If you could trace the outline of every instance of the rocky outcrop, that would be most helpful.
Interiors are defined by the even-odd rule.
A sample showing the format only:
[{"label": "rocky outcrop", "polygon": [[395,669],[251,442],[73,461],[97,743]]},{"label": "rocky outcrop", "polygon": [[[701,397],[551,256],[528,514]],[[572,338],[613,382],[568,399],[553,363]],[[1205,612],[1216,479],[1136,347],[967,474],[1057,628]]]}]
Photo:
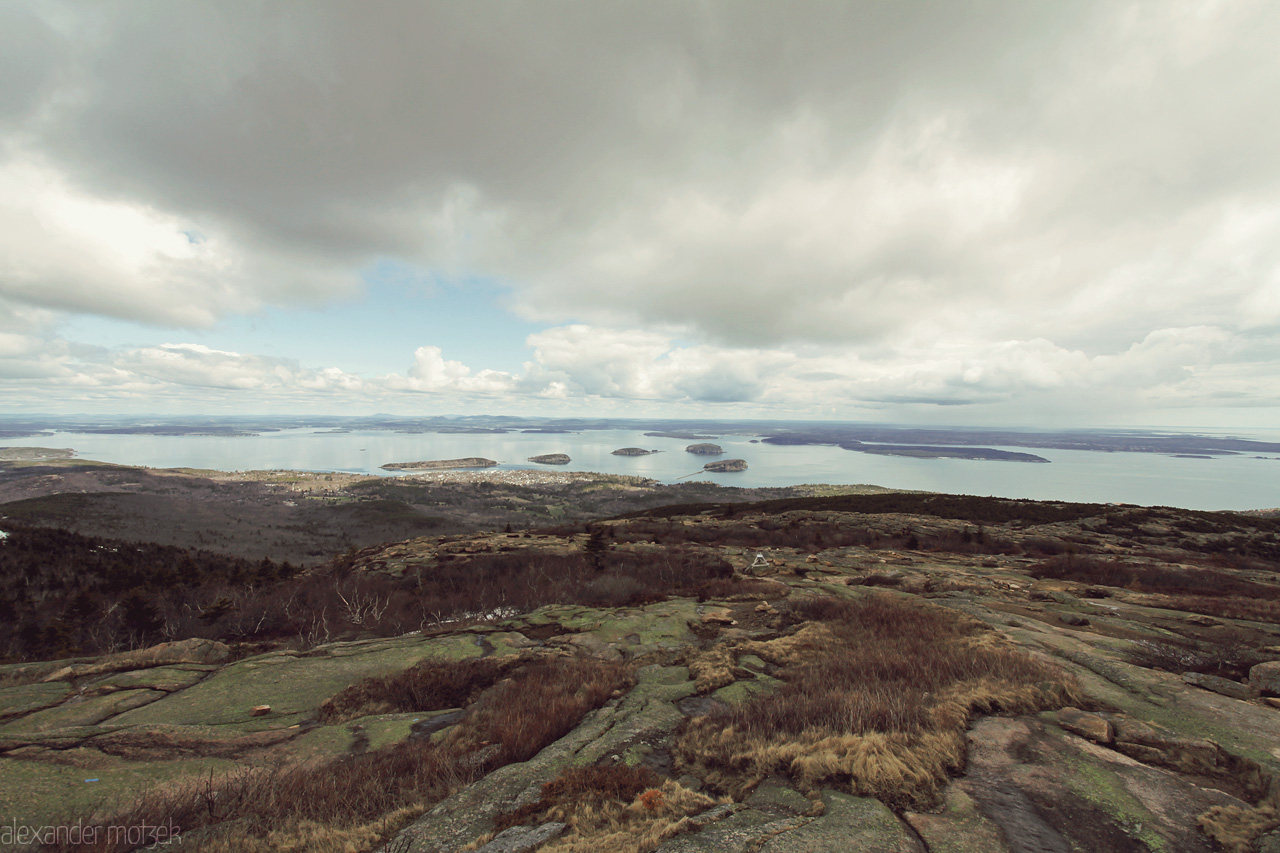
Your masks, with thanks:
[{"label": "rocky outcrop", "polygon": [[231,650],[225,643],[196,637],[184,640],[162,643],[145,649],[108,655],[93,662],[66,666],[51,673],[41,680],[47,682],[60,681],[93,675],[174,664],[215,664],[224,662],[231,657]]},{"label": "rocky outcrop", "polygon": [[697,455],[719,455],[725,452],[719,445],[712,443],[697,443],[686,446],[686,452]]},{"label": "rocky outcrop", "polygon": [[1183,682],[1223,695],[1242,700],[1249,700],[1256,695],[1255,691],[1248,685],[1225,678],[1201,673],[1185,672],[1182,676]]},{"label": "rocky outcrop", "polygon": [[563,833],[568,825],[562,822],[550,822],[537,827],[523,826],[513,826],[496,835],[491,841],[478,849],[476,853],[528,853]]},{"label": "rocky outcrop", "polygon": [[1058,711],[1056,717],[1058,724],[1069,731],[1093,741],[1104,744],[1110,744],[1114,738],[1114,728],[1108,720],[1096,714],[1085,712],[1073,707],[1067,707]]},{"label": "rocky outcrop", "polygon": [[741,459],[729,459],[727,460],[719,460],[707,463],[703,466],[705,471],[718,472],[738,472],[747,470],[748,466],[745,460]]},{"label": "rocky outcrop", "polygon": [[1280,661],[1268,661],[1251,667],[1249,674],[1249,684],[1255,690],[1262,693],[1273,695],[1280,694]]},{"label": "rocky outcrop", "polygon": [[390,463],[379,466],[386,470],[420,470],[463,469],[492,467],[498,465],[496,461],[478,457],[458,458],[460,459]]},{"label": "rocky outcrop", "polygon": [[567,454],[559,453],[552,453],[529,457],[527,461],[538,464],[563,465],[570,463],[571,459]]}]

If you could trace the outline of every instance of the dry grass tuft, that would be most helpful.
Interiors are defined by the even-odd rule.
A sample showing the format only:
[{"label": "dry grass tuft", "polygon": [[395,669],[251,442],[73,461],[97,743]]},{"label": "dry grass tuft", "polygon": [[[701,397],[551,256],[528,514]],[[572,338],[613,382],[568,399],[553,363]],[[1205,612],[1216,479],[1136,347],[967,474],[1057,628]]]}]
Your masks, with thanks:
[{"label": "dry grass tuft", "polygon": [[695,656],[688,664],[689,670],[694,679],[698,693],[706,693],[735,682],[736,657],[731,645],[722,641]]},{"label": "dry grass tuft", "polygon": [[720,789],[738,797],[770,774],[790,775],[803,791],[839,784],[856,794],[876,796],[896,808],[931,802],[951,771],[960,769],[964,755],[963,729],[974,712],[1028,713],[1076,700],[1074,685],[1062,671],[1006,646],[1000,638],[970,619],[935,606],[886,595],[876,595],[855,601],[827,598],[793,602],[788,609],[792,620],[806,620],[795,633],[772,641],[741,644],[740,651],[753,653],[782,667],[783,687],[746,704],[691,721],[676,746],[681,762]]},{"label": "dry grass tuft", "polygon": [[644,792],[660,784],[661,780],[654,772],[646,768],[635,768],[624,765],[570,767],[542,786],[539,800],[495,817],[495,831],[499,832],[511,826],[560,820],[585,808],[599,809],[610,803],[629,804]]},{"label": "dry grass tuft", "polygon": [[671,780],[664,780],[648,769],[614,765],[570,768],[543,786],[540,800],[495,818],[495,831],[518,825],[536,825],[552,821],[565,822],[569,827],[568,834],[539,849],[548,853],[593,853],[604,849],[614,853],[648,853],[673,836],[692,829],[688,816],[700,813],[715,803],[712,799],[690,790]]},{"label": "dry grass tuft", "polygon": [[1262,835],[1280,826],[1280,813],[1274,800],[1251,808],[1244,808],[1237,806],[1214,806],[1198,817],[1197,822],[1201,829],[1227,853],[1252,853],[1256,848],[1254,842]]},{"label": "dry grass tuft", "polygon": [[566,835],[540,848],[541,853],[597,853],[602,850],[611,853],[650,853],[667,840],[694,828],[688,818],[709,808],[715,801],[668,779],[656,791],[657,796],[638,795],[629,805],[624,806],[616,801],[597,808],[587,807],[562,815],[571,828]]}]

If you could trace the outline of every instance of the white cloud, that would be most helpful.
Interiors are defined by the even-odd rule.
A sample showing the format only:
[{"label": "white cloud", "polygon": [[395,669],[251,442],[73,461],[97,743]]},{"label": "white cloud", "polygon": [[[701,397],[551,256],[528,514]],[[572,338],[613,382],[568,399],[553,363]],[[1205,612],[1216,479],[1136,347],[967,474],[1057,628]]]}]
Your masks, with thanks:
[{"label": "white cloud", "polygon": [[0,303],[34,313],[103,315],[173,328],[212,327],[230,314],[317,304],[357,292],[360,271],[380,258],[458,280],[484,276],[510,289],[516,311],[551,327],[530,338],[530,364],[520,375],[461,364],[427,342],[406,373],[362,378],[335,367],[305,368],[284,359],[158,345],[105,355],[81,352],[43,327],[0,326],[0,373],[133,392],[152,386],[257,393],[441,394],[486,401],[624,400],[813,411],[876,405],[882,413],[956,404],[1055,420],[1066,407],[1208,404],[1215,380],[1248,405],[1274,398],[1280,350],[1280,115],[1271,105],[1280,82],[1280,6],[1266,2],[880,3],[510,3],[500,25],[470,4],[402,2],[249,7],[229,16],[218,2],[79,4],[54,2],[0,10]]},{"label": "white cloud", "polygon": [[1213,326],[1160,329],[1122,351],[1093,356],[1039,339],[920,348],[869,358],[854,348],[830,347],[799,353],[791,350],[690,345],[659,333],[575,325],[545,330],[528,338],[533,355],[519,375],[472,367],[445,357],[439,346],[419,346],[407,372],[366,378],[335,367],[305,367],[287,359],[217,350],[200,344],[174,343],[115,351],[75,347],[51,337],[37,347],[21,335],[0,332],[0,389],[17,409],[90,399],[140,399],[191,407],[215,398],[246,411],[285,406],[291,411],[348,411],[357,403],[385,411],[402,409],[414,395],[430,394],[454,407],[480,406],[486,411],[613,413],[618,416],[664,415],[713,410],[726,417],[799,416],[820,412],[839,417],[882,417],[891,412],[934,422],[1027,424],[1052,415],[1056,424],[1128,420],[1153,407],[1280,407],[1280,380],[1270,358],[1280,340],[1249,337]]},{"label": "white cloud", "polygon": [[362,384],[360,379],[333,368],[318,370],[302,369],[297,364],[287,360],[215,350],[199,344],[166,344],[121,353],[111,360],[111,365],[125,374],[152,380],[165,385],[245,391],[288,390],[326,391],[333,390],[358,390]]},{"label": "white cloud", "polygon": [[469,394],[492,395],[511,391],[515,380],[507,373],[486,369],[473,374],[470,368],[458,361],[444,359],[440,348],[435,346],[421,346],[414,352],[414,362],[406,376],[394,375],[385,376],[381,380],[385,387],[394,390],[420,392],[449,392]]},{"label": "white cloud", "polygon": [[46,165],[14,158],[0,164],[0,296],[34,306],[177,326],[208,326],[227,313],[252,311],[273,300],[303,301],[351,290],[353,276],[317,270],[315,261],[268,251],[260,253],[220,232],[215,222],[181,218],[133,201],[107,199],[73,187],[65,176]]}]

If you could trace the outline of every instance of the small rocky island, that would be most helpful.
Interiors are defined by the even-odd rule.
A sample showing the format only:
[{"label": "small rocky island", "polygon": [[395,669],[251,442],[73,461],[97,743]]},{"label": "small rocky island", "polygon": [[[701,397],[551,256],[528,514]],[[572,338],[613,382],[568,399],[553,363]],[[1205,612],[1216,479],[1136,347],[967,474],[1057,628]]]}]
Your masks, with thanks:
[{"label": "small rocky island", "polygon": [[718,455],[726,452],[719,445],[712,443],[698,443],[686,446],[686,452],[698,455]]},{"label": "small rocky island", "polygon": [[561,453],[551,453],[529,457],[527,461],[538,464],[563,465],[570,463],[572,459],[567,454]]},{"label": "small rocky island", "polygon": [[738,472],[747,470],[748,466],[745,460],[741,459],[728,459],[709,462],[704,465],[704,470],[714,472]]},{"label": "small rocky island", "polygon": [[625,456],[636,456],[651,455],[660,451],[654,450],[649,450],[637,447],[627,447],[612,451],[612,455]]},{"label": "small rocky island", "polygon": [[493,460],[479,457],[458,458],[460,459],[390,463],[379,466],[386,470],[419,470],[424,469],[431,470],[484,468],[496,466],[497,462]]}]

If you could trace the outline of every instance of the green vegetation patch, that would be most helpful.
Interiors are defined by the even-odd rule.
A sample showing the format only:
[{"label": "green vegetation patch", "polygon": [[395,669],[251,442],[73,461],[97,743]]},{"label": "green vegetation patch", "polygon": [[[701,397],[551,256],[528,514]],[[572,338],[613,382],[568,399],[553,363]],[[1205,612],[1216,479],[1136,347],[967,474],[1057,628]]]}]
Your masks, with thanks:
[{"label": "green vegetation patch", "polygon": [[[1121,764],[1114,768],[1095,761],[1090,763],[1071,750],[1062,750],[1067,765],[1058,767],[1068,771],[1061,776],[1063,783],[1079,798],[1096,806],[1114,819],[1130,834],[1142,841],[1152,853],[1157,853],[1169,849],[1169,841],[1153,830],[1160,822],[1152,813],[1126,786]],[[1065,737],[1064,733],[1051,727],[1047,730],[1054,733],[1060,738]]]},{"label": "green vegetation patch", "polygon": [[166,695],[160,691],[144,689],[125,690],[63,702],[59,705],[34,712],[0,727],[0,732],[7,734],[46,731],[97,725],[121,713],[147,705]]},{"label": "green vegetation patch", "polygon": [[414,723],[450,712],[445,710],[434,712],[410,713],[379,715],[363,718],[359,721],[368,740],[368,748],[376,750],[392,744],[404,741],[411,735]]},{"label": "green vegetation patch", "polygon": [[0,813],[22,825],[73,824],[75,820],[97,809],[130,802],[133,798],[184,779],[197,780],[213,773],[218,775],[235,771],[236,762],[213,758],[187,758],[180,762],[131,762],[107,756],[100,756],[89,764],[78,766],[13,758],[0,761]]},{"label": "green vegetation patch", "polygon": [[456,659],[479,656],[482,652],[471,634],[435,639],[407,638],[379,643],[369,651],[319,657],[298,657],[250,658],[227,666],[200,683],[151,704],[122,715],[116,722],[133,725],[159,723],[192,724],[203,723],[248,725],[254,719],[250,713],[255,705],[271,705],[272,716],[313,713],[325,699],[369,674],[400,671],[426,658]]},{"label": "green vegetation patch", "polygon": [[68,696],[72,690],[71,686],[63,682],[54,682],[50,683],[39,683],[5,687],[0,687],[0,716],[16,715],[51,706],[60,702]]},{"label": "green vegetation patch", "polygon": [[181,667],[160,667],[116,673],[85,685],[85,690],[91,692],[107,689],[124,690],[138,688],[147,688],[169,692],[175,692],[197,683],[205,678],[210,671],[217,670],[216,666],[209,665],[194,667],[189,665]]}]

